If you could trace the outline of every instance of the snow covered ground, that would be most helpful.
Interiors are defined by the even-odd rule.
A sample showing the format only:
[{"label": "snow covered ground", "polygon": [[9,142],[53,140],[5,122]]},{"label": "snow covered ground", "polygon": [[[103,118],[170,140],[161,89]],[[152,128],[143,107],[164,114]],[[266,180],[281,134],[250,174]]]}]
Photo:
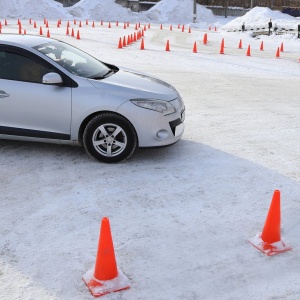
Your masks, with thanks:
[{"label": "snow covered ground", "polygon": [[[293,34],[252,39],[248,33],[229,33],[224,30],[209,31],[203,26],[182,32],[174,20],[172,32],[165,23],[160,31],[159,20],[145,31],[145,51],[139,50],[140,41],[118,50],[118,38],[134,33],[135,24],[128,15],[128,21],[132,21],[127,29],[113,23],[110,29],[107,22],[101,27],[98,19],[94,29],[90,23],[80,28],[81,41],[66,35],[66,21],[57,29],[55,20],[49,22],[51,36],[79,47],[104,61],[156,75],[175,86],[183,97],[186,105],[186,128],[182,140],[174,146],[162,149],[141,149],[129,161],[113,165],[100,164],[93,160],[79,147],[8,141],[0,140],[0,180],[1,184],[0,203],[0,300],[82,300],[93,299],[82,280],[83,274],[94,266],[100,223],[103,216],[109,216],[118,266],[132,282],[129,290],[107,295],[103,299],[117,300],[246,299],[252,300],[273,299],[300,300],[299,270],[300,266],[300,133],[299,71],[300,42]],[[274,189],[281,189],[282,239],[293,247],[291,251],[272,257],[267,257],[249,244],[248,240],[262,230]],[[2,33],[18,32],[16,19],[8,18],[8,26],[3,26]],[[27,33],[38,34],[39,28],[35,29],[24,19],[22,24]],[[205,25],[231,21],[213,17]],[[275,59],[275,52],[282,42],[285,50]],[[223,37],[225,42],[225,55],[219,54],[220,44]],[[203,34],[208,32],[208,45],[202,44]],[[171,52],[165,51],[166,39],[170,40]],[[199,53],[191,52],[196,40]],[[251,56],[246,56],[247,45],[251,45]],[[238,49],[238,43],[242,39],[244,49]],[[264,40],[264,52],[258,49]],[[38,27],[43,25],[43,19],[38,19]],[[79,30],[78,23],[73,28]]]}]

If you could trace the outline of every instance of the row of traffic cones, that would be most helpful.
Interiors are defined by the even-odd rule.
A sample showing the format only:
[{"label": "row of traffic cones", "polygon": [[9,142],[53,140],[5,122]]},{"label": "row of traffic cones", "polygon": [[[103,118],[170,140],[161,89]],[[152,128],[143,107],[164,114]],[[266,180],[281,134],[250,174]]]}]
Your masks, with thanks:
[{"label": "row of traffic cones", "polygon": [[[126,46],[132,44],[130,43],[136,42],[136,41],[144,37],[144,29],[137,31],[132,34],[128,35],[127,39],[126,41],[126,36],[123,37],[123,40],[121,37],[119,38],[118,49],[121,49]],[[142,45],[141,46],[141,50],[143,50],[144,50],[144,48],[142,49]],[[143,43],[143,39],[142,39],[142,43]],[[144,44],[143,46],[144,47]]]},{"label": "row of traffic cones", "polygon": [[[129,288],[130,286],[129,280],[117,266],[111,232],[109,219],[104,217],[101,223],[97,254],[94,268],[90,270],[83,275],[83,280],[94,297],[98,297],[110,293],[124,290]],[[284,243],[281,239],[281,223],[280,200],[280,190],[275,190],[263,229],[261,233],[259,233],[249,241],[253,246],[267,255],[271,256],[291,250],[292,248]]]}]

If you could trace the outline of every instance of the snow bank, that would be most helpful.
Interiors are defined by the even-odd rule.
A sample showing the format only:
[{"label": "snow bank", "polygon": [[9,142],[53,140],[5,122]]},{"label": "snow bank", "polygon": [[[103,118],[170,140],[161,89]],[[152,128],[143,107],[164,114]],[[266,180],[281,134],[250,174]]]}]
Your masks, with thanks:
[{"label": "snow bank", "polygon": [[22,19],[22,18],[26,19],[30,18],[37,19],[41,19],[45,18],[52,19],[68,19],[73,17],[63,8],[63,5],[55,1],[51,0],[38,0],[38,4],[36,0],[0,0],[0,18],[18,18]]},{"label": "snow bank", "polygon": [[271,19],[274,27],[283,27],[287,29],[295,29],[299,22],[296,18],[278,11],[273,11],[266,7],[255,7],[244,15],[233,20],[221,27],[222,30],[240,29],[244,22],[246,28],[261,28],[263,27],[268,28],[268,23]]},{"label": "snow bank", "polygon": [[[151,9],[144,13],[149,19],[155,22],[168,23],[189,23],[193,21],[193,6],[194,0],[162,0],[154,6]],[[213,22],[215,18],[213,15],[212,11],[208,9],[203,6],[197,4],[197,22],[201,22],[205,21],[208,24]]]},{"label": "snow bank", "polygon": [[75,17],[80,18],[84,18],[96,20],[113,21],[130,21],[141,20],[139,13],[134,13],[129,8],[125,8],[118,4],[116,4],[114,0],[82,0],[70,8],[66,8],[68,12]]}]

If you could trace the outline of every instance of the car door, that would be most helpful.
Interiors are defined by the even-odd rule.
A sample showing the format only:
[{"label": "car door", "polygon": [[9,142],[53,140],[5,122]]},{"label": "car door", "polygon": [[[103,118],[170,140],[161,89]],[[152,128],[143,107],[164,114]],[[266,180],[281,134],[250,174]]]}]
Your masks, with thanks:
[{"label": "car door", "polygon": [[0,45],[0,134],[30,137],[55,139],[70,140],[71,112],[71,87],[67,85],[62,86],[45,84],[42,83],[42,78],[45,74],[55,71],[55,68],[49,63],[43,60],[35,54],[17,47]]}]

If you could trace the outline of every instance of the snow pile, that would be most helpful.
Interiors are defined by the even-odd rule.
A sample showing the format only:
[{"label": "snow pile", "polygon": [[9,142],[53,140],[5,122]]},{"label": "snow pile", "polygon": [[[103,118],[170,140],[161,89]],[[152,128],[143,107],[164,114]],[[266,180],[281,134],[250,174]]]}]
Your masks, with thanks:
[{"label": "snow pile", "polygon": [[296,18],[278,11],[273,11],[266,7],[255,7],[243,16],[235,19],[221,27],[224,30],[241,29],[242,25],[245,24],[246,29],[253,28],[268,28],[268,23],[271,18],[274,27],[289,29],[295,29],[299,22]]},{"label": "snow pile", "polygon": [[[194,0],[162,0],[146,12],[144,14],[151,20],[155,22],[168,23],[188,23],[192,22],[193,18],[193,6]],[[205,21],[207,23],[212,23],[215,19],[211,10],[208,9],[203,6],[197,4],[197,22],[201,22]]]},{"label": "snow pile", "polygon": [[140,14],[132,12],[129,8],[125,8],[118,4],[116,4],[114,0],[82,0],[66,10],[75,17],[79,18],[109,21],[130,21],[141,20]]},{"label": "snow pile", "polygon": [[68,19],[73,17],[63,8],[63,5],[55,1],[51,0],[38,0],[38,4],[36,0],[0,0],[0,18],[20,18],[29,19],[27,18],[40,19],[46,18],[51,19]]}]

